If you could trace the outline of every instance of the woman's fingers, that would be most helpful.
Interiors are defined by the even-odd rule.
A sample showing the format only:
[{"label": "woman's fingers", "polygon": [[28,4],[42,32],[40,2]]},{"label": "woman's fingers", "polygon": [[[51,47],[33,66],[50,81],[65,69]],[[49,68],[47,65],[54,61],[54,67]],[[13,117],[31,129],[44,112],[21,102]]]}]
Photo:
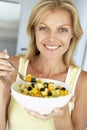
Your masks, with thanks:
[{"label": "woman's fingers", "polygon": [[47,120],[53,117],[57,116],[61,117],[59,116],[63,116],[63,111],[64,110],[60,109],[55,108],[53,112],[47,115],[44,115],[43,113],[43,115],[39,113],[25,108],[28,114],[36,118],[43,120]]},{"label": "woman's fingers", "polygon": [[1,52],[0,53],[0,76],[8,76],[9,74],[13,74],[11,73],[15,70],[14,69],[10,64],[10,62],[9,64],[7,58],[8,60],[9,56],[6,49]]},{"label": "woman's fingers", "polygon": [[63,116],[64,112],[62,109],[55,108],[51,114],[53,116]]},{"label": "woman's fingers", "polygon": [[33,116],[34,117],[42,120],[46,120],[46,116],[42,115],[37,112],[33,111],[29,109],[26,109],[25,107],[25,109],[29,115]]},{"label": "woman's fingers", "polygon": [[11,71],[0,71],[0,78],[2,76],[6,76],[14,74],[13,73],[13,71],[9,72]]},{"label": "woman's fingers", "polygon": [[7,49],[4,49],[3,52],[5,54],[9,53],[8,52]]},{"label": "woman's fingers", "polygon": [[75,95],[74,97],[73,95],[70,101],[70,102],[74,102],[76,99]]},{"label": "woman's fingers", "polygon": [[6,62],[0,60],[0,70],[4,70],[11,71],[15,69],[12,67],[13,66],[9,64],[8,61],[4,61]]},{"label": "woman's fingers", "polygon": [[8,76],[8,75],[13,73],[14,69],[11,65],[10,66],[7,61],[7,66],[5,62],[5,64],[0,62],[0,76]]},{"label": "woman's fingers", "polygon": [[9,56],[6,49],[1,52],[0,53],[0,58],[4,59],[8,59],[9,57]]}]

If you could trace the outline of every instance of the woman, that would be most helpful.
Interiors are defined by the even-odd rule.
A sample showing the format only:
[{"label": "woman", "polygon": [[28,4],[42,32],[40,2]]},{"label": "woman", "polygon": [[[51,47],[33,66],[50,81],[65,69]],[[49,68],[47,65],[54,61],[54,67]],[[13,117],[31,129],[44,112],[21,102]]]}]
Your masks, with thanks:
[{"label": "woman", "polygon": [[[69,0],[41,0],[33,9],[28,23],[27,30],[30,37],[30,43],[26,54],[23,58],[19,56],[9,57],[7,50],[3,50],[0,54],[0,81],[1,85],[0,90],[0,107],[0,117],[2,117],[0,120],[1,125],[0,126],[0,130],[5,130],[6,126],[6,121],[8,118],[8,124],[9,130],[25,130],[23,129],[30,130],[28,129],[35,130],[39,129],[42,130],[84,130],[87,123],[87,105],[86,101],[87,95],[87,73],[83,71],[78,67],[75,64],[73,60],[73,54],[76,47],[82,35],[82,31],[77,11],[75,7],[71,1]],[[19,79],[19,78],[13,68],[8,62],[8,60],[11,60],[19,70],[19,71],[25,75],[29,73],[36,76],[36,77],[43,78],[48,78],[58,80],[66,83],[72,87],[74,98],[74,103],[68,103],[67,105],[60,109],[55,108],[54,111],[50,114],[46,116],[44,115],[40,115],[39,113],[24,109],[21,105],[16,102],[12,97],[10,99],[10,87],[13,82]]]}]

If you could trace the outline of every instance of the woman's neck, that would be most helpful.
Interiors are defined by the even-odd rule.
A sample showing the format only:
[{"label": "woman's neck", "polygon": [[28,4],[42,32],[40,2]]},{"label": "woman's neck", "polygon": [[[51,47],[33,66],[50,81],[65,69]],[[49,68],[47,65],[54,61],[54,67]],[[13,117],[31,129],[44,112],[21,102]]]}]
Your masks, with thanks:
[{"label": "woman's neck", "polygon": [[43,76],[44,77],[49,78],[53,77],[57,75],[60,75],[68,71],[66,70],[68,69],[65,65],[62,59],[63,58],[58,59],[54,59],[56,58],[52,59],[43,58],[40,56],[37,57],[35,57],[30,63],[30,67],[33,72],[31,72],[36,74],[34,75],[37,75],[41,77]]}]

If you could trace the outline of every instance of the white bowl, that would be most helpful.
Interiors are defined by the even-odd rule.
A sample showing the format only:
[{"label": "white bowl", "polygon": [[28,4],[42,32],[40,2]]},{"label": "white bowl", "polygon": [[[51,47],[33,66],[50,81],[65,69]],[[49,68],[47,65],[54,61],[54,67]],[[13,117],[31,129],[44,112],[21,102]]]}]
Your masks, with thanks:
[{"label": "white bowl", "polygon": [[37,97],[24,95],[20,93],[18,86],[21,82],[24,82],[21,80],[13,83],[11,87],[11,93],[15,100],[19,103],[24,107],[28,109],[30,109],[34,111],[39,112],[41,114],[50,114],[53,110],[55,108],[60,108],[64,106],[68,103],[72,96],[72,93],[69,86],[62,82],[54,80],[48,79],[42,79],[42,78],[40,79],[44,82],[50,82],[50,81],[55,83],[56,85],[59,84],[63,87],[64,87],[69,90],[69,94],[65,96],[53,97],[49,98],[41,97]]}]

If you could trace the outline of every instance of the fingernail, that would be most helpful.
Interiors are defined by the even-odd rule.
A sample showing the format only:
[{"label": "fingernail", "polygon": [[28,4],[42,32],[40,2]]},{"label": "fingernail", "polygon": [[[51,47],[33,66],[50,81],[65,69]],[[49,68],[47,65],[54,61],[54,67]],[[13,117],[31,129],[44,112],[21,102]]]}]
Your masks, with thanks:
[{"label": "fingernail", "polygon": [[29,113],[33,116],[36,115],[32,112]]},{"label": "fingernail", "polygon": [[5,55],[5,58],[9,58],[9,55]]}]

